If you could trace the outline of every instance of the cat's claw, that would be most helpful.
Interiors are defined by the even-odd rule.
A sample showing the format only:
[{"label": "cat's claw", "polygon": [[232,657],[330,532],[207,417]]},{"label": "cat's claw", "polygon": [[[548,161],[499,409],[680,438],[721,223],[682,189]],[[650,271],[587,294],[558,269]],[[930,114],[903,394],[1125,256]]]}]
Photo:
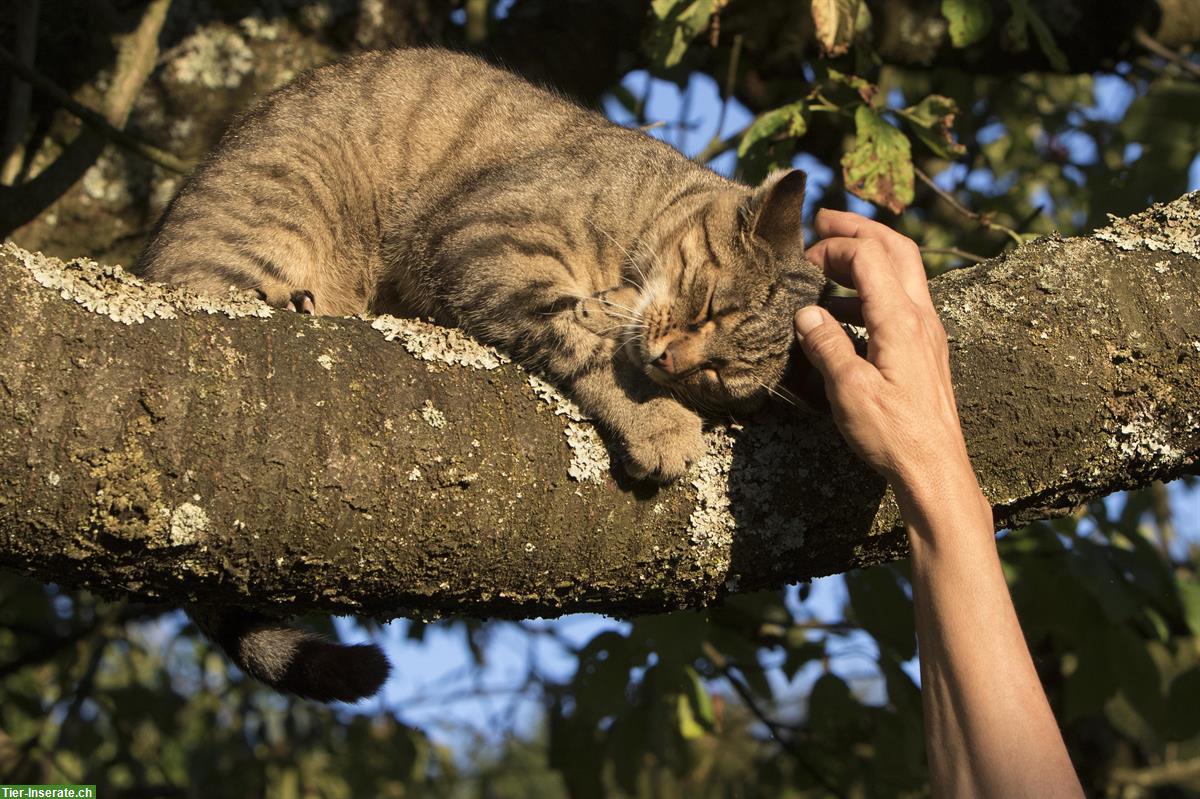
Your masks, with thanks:
[{"label": "cat's claw", "polygon": [[305,290],[294,291],[289,294],[258,288],[256,291],[260,299],[272,307],[300,313],[307,315],[315,315],[315,296],[311,291]]},{"label": "cat's claw", "polygon": [[625,465],[626,470],[634,479],[669,483],[683,478],[706,452],[706,445],[702,435],[701,419],[695,413],[672,401],[662,400],[649,404],[653,406],[625,436],[627,449]]},{"label": "cat's claw", "polygon": [[285,307],[288,310],[301,313],[308,315],[315,315],[315,298],[311,291],[301,290],[291,294]]}]

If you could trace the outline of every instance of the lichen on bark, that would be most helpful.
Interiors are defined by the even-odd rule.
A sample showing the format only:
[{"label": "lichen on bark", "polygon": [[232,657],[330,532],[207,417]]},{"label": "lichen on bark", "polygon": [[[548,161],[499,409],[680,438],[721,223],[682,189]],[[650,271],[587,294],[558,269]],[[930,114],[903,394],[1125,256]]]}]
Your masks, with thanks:
[{"label": "lichen on bark", "polygon": [[[254,297],[202,298],[85,261],[64,264],[8,246],[0,252],[0,284],[8,300],[0,316],[0,462],[0,563],[49,580],[172,601],[235,602],[286,611],[504,615],[549,615],[576,610],[632,613],[707,604],[728,591],[769,587],[901,556],[906,544],[894,501],[883,483],[847,450],[829,419],[782,409],[709,431],[709,453],[689,479],[666,489],[632,483],[596,450],[591,426],[551,386],[462,334],[416,321],[270,315]],[[1194,253],[1200,196],[1195,193],[1087,237],[1038,239],[1003,258],[938,278],[930,287],[950,337],[953,370],[969,449],[1000,526],[1060,513],[1110,491],[1196,471],[1200,452],[1200,263]]]}]

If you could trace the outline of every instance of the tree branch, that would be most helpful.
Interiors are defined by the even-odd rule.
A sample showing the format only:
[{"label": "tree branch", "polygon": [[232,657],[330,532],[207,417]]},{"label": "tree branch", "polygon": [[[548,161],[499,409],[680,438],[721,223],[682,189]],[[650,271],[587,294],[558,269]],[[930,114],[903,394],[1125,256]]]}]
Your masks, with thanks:
[{"label": "tree branch", "polygon": [[[907,550],[895,503],[882,482],[848,452],[829,419],[780,412],[709,433],[710,449],[689,483],[655,491],[606,474],[607,451],[544,384],[457,333],[418,323],[275,314],[247,294],[214,299],[136,281],[118,268],[43,258],[7,244],[0,252],[0,340],[0,563],[45,580],[168,601],[239,602],[270,610],[355,612],[387,617],[403,612],[528,616],[587,610],[627,614],[707,604],[729,590],[767,588],[899,557]],[[1040,238],[994,260],[936,278],[931,291],[949,334],[956,388],[970,450],[999,527],[1066,513],[1092,497],[1196,471],[1200,460],[1200,192],[1081,238]]]},{"label": "tree branch", "polygon": [[[105,116],[77,101],[64,90],[40,73],[22,63],[4,47],[0,46],[0,62],[17,76],[45,94],[59,106],[76,117],[113,143],[174,173],[185,175],[191,171],[192,165],[132,135],[108,122]],[[118,73],[124,95],[133,78],[123,73]]]},{"label": "tree branch", "polygon": [[0,186],[0,233],[5,235],[31,220],[54,202],[93,165],[109,140],[171,170],[185,174],[191,169],[180,160],[123,132],[138,93],[154,69],[157,57],[157,44],[171,0],[152,0],[144,10],[137,26],[132,32],[114,37],[117,58],[109,87],[105,95],[103,115],[74,100],[67,92],[0,46],[0,62],[17,76],[26,81],[88,125],[54,161],[31,180],[16,186]]}]

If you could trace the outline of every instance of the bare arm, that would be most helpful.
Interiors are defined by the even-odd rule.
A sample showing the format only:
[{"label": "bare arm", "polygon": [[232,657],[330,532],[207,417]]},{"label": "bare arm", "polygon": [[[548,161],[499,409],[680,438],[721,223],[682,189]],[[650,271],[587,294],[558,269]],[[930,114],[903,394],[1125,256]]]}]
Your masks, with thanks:
[{"label": "bare arm", "polygon": [[919,252],[914,242],[876,222],[852,213],[821,211],[815,226],[822,239],[807,256],[837,282],[856,287],[860,297],[832,309],[843,319],[866,325],[870,338],[866,359],[857,355],[848,337],[828,311],[813,307],[800,310],[795,322],[804,352],[824,376],[833,416],[850,445],[889,481],[898,500],[911,543],[914,603],[920,654],[927,752],[935,797],[1080,797],[1084,796],[1030,657],[1002,573],[994,541],[991,511],[972,470],[960,427],[950,377],[946,336],[931,302]]}]

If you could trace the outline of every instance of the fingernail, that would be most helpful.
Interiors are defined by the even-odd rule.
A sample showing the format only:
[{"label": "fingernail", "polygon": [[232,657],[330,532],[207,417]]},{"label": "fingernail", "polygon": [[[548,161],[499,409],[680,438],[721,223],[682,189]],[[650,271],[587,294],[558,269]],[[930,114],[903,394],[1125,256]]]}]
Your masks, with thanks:
[{"label": "fingernail", "polygon": [[820,312],[816,306],[808,306],[797,311],[794,318],[794,324],[798,333],[801,338],[823,323],[823,318]]}]

